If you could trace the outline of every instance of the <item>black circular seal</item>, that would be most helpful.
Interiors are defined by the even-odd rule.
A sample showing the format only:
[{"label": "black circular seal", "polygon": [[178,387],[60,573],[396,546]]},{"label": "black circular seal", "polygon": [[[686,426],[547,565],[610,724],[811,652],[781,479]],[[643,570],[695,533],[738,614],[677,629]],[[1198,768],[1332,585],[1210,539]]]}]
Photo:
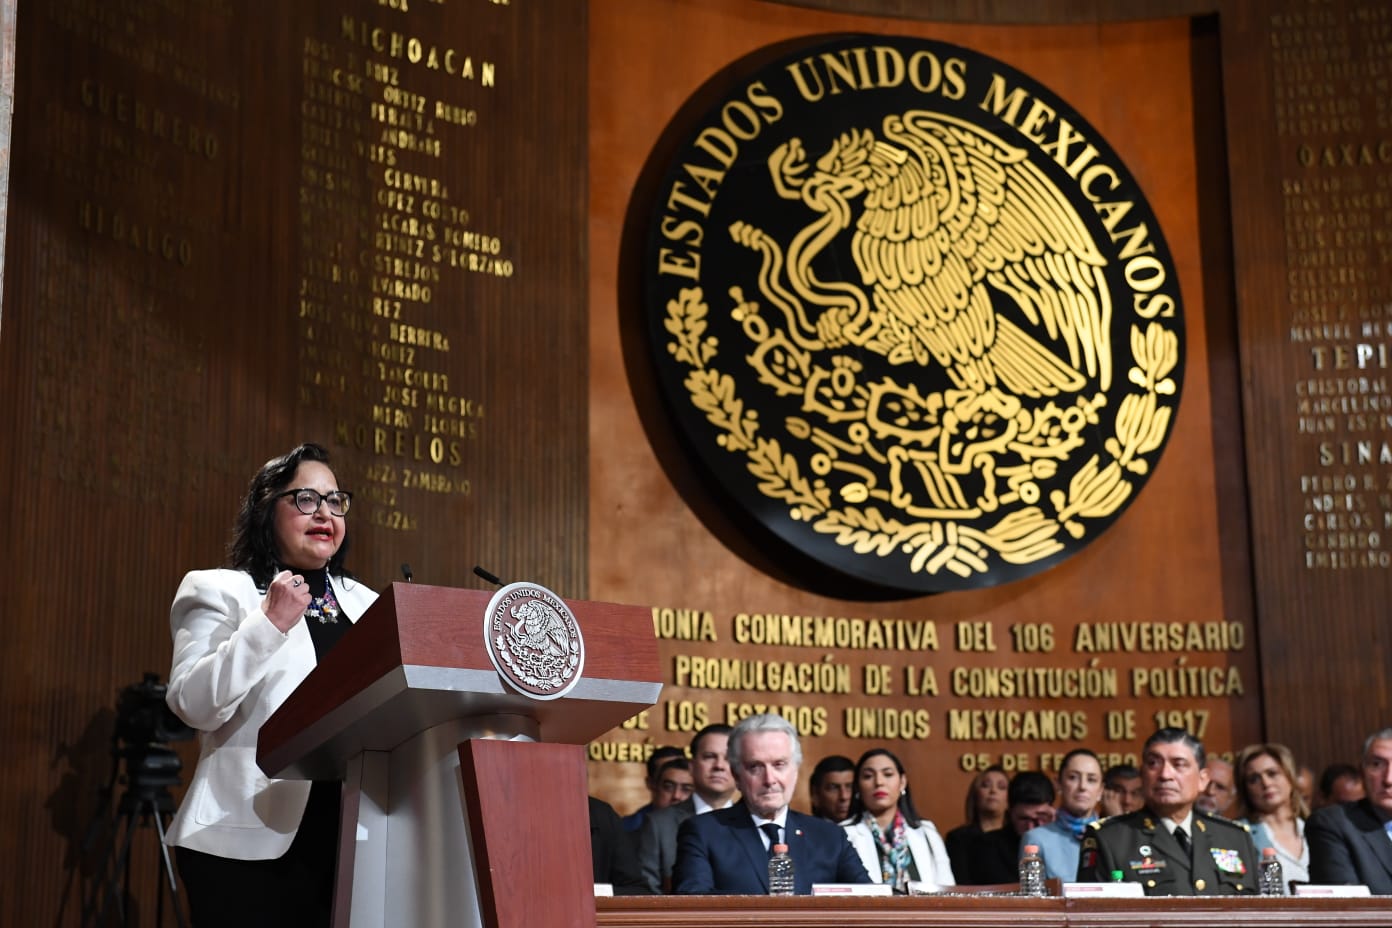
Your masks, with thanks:
[{"label": "black circular seal", "polygon": [[1173,425],[1182,383],[1184,329],[1177,275],[1154,213],[1115,152],[1075,111],[1039,83],[999,61],[960,47],[916,38],[840,34],[756,54],[717,76],[678,116],[648,173],[657,180],[636,221],[643,223],[642,333],[672,428],[727,500],[776,538],[792,559],[876,590],[919,593],[983,587],[1029,576],[1077,552],[1120,517],[1152,474]]}]

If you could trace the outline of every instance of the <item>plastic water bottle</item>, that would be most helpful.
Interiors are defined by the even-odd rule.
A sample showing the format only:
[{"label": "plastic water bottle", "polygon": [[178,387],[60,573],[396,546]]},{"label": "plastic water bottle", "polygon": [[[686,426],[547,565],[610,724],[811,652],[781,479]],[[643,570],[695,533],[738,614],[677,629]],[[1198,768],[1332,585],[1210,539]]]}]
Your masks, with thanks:
[{"label": "plastic water bottle", "polygon": [[1045,884],[1044,865],[1037,845],[1032,844],[1024,846],[1024,852],[1019,862],[1020,894],[1026,896],[1048,896],[1047,889]]},{"label": "plastic water bottle", "polygon": [[775,844],[772,848],[772,854],[768,861],[768,882],[770,895],[795,895],[795,883],[794,864],[788,852],[787,844]]},{"label": "plastic water bottle", "polygon": [[1282,866],[1274,848],[1268,847],[1263,849],[1261,861],[1259,867],[1259,884],[1261,896],[1280,896],[1284,895]]}]

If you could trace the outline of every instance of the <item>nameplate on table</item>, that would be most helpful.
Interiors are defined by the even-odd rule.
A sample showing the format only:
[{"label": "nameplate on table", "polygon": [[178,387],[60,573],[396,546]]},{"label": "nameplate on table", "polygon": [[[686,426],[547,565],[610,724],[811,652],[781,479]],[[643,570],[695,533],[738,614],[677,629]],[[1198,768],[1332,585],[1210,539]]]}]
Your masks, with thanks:
[{"label": "nameplate on table", "polygon": [[1062,895],[1067,898],[1135,898],[1144,896],[1142,884],[1135,882],[1116,882],[1100,883],[1078,882],[1063,882],[1062,887]]},{"label": "nameplate on table", "polygon": [[594,895],[597,897],[610,897],[614,896],[613,884],[609,883],[594,883]]},{"label": "nameplate on table", "polygon": [[1333,885],[1311,884],[1297,884],[1294,888],[1294,895],[1304,897],[1340,897],[1351,898],[1372,896],[1369,887],[1365,885]]},{"label": "nameplate on table", "polygon": [[824,883],[812,885],[812,895],[884,896],[892,896],[893,888],[888,884],[861,884]]}]

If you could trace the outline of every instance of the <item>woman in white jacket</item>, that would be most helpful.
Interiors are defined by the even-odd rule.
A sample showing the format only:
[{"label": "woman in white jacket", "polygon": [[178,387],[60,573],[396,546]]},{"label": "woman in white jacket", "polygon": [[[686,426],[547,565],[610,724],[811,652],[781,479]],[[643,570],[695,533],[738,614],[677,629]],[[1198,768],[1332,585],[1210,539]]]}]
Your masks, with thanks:
[{"label": "woman in white jacket", "polygon": [[259,728],[371,604],[376,594],[352,578],[343,565],[350,494],[339,488],[322,446],[305,444],[263,466],[253,479],[235,523],[228,569],[192,571],[183,578],[171,608],[173,659],[166,699],[173,712],[200,733],[200,755],[192,780],[165,840],[174,847],[195,926],[292,926],[300,928],[330,925],[339,810],[339,783],[269,779],[256,764]]},{"label": "woman in white jacket", "polygon": [[909,794],[908,779],[899,758],[887,749],[877,748],[864,753],[856,764],[855,788],[849,817],[842,825],[872,880],[877,883],[889,883],[900,893],[907,892],[909,882],[920,883],[925,891],[938,891],[955,884],[946,848],[936,826],[918,815]]}]

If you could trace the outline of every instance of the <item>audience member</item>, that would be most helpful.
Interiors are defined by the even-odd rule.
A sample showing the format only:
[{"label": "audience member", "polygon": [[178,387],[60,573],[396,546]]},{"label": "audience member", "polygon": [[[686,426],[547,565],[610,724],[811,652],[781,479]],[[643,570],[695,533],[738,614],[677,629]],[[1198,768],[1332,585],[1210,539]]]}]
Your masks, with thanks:
[{"label": "audience member", "polygon": [[647,813],[656,808],[661,808],[673,803],[663,803],[659,793],[658,780],[659,772],[665,764],[678,758],[685,758],[685,749],[670,745],[657,747],[647,759],[645,785],[650,795],[650,802],[621,819],[622,825],[626,831],[635,832],[640,828]]},{"label": "audience member", "polygon": [[1319,783],[1319,806],[1355,802],[1366,797],[1362,773],[1353,765],[1341,762],[1329,765],[1322,773]]},{"label": "audience member", "polygon": [[1141,775],[1139,769],[1129,764],[1118,764],[1109,768],[1104,775],[1104,786],[1100,805],[1102,816],[1106,817],[1133,812],[1143,807],[1144,803],[1141,784]]},{"label": "audience member", "polygon": [[698,731],[692,740],[690,768],[695,791],[688,798],[665,808],[649,812],[638,834],[637,848],[640,866],[645,880],[653,892],[663,892],[669,883],[676,858],[678,829],[683,822],[694,815],[729,806],[733,799],[735,783],[726,754],[730,726],[713,723]]},{"label": "audience member", "polygon": [[694,778],[691,772],[691,762],[683,756],[678,758],[667,760],[661,765],[658,775],[657,799],[654,805],[654,811],[672,806],[689,798],[694,794]]},{"label": "audience member", "polygon": [[616,811],[607,803],[592,796],[589,799],[589,814],[594,882],[610,884],[615,895],[650,894],[651,890],[642,876],[631,837],[627,834]]},{"label": "audience member", "polygon": [[847,757],[840,755],[832,755],[822,759],[814,768],[809,781],[811,810],[813,814],[837,823],[844,821],[849,815],[854,790],[855,772],[855,763]]},{"label": "audience member", "polygon": [[950,830],[945,839],[953,871],[959,881],[963,881],[975,841],[983,832],[996,830],[1004,826],[1008,797],[1009,779],[1001,765],[991,765],[976,775],[970,784],[965,801],[965,824]]},{"label": "audience member", "polygon": [[1021,850],[1027,845],[1037,845],[1043,860],[1047,877],[1072,882],[1077,874],[1081,841],[1088,825],[1097,820],[1096,809],[1103,789],[1103,780],[1100,762],[1093,752],[1085,748],[1071,750],[1063,759],[1058,780],[1060,802],[1053,822],[1029,829],[1019,840]]},{"label": "audience member", "polygon": [[1015,881],[1018,877],[1018,853],[1021,836],[1033,828],[1053,822],[1055,815],[1055,788],[1049,777],[1037,771],[1021,771],[1009,783],[1006,823],[1002,828],[981,833],[970,843],[961,868],[956,857],[951,858],[952,869],[960,884],[994,884]]},{"label": "audience member", "polygon": [[688,818],[679,830],[677,858],[672,877],[674,892],[690,894],[766,894],[768,890],[767,860],[774,844],[785,844],[793,860],[796,893],[806,895],[815,883],[866,883],[870,879],[842,829],[823,819],[789,810],[789,803],[796,787],[802,755],[796,728],[780,715],[765,714],[748,717],[735,726],[728,739],[729,766],[733,769],[743,800],[735,806]]},{"label": "audience member", "polygon": [[1234,766],[1238,774],[1238,812],[1252,828],[1252,838],[1259,852],[1266,847],[1273,847],[1282,864],[1283,894],[1289,894],[1291,883],[1309,883],[1310,854],[1305,837],[1305,820],[1311,810],[1295,787],[1296,771],[1294,757],[1287,747],[1277,744],[1256,744],[1243,748]]},{"label": "audience member", "polygon": [[1091,824],[1084,838],[1077,880],[1089,882],[1111,882],[1119,875],[1123,881],[1141,883],[1146,895],[1220,895],[1254,893],[1258,890],[1257,851],[1244,827],[1196,809],[1194,804],[1208,781],[1203,744],[1183,729],[1163,728],[1152,734],[1143,747],[1142,761],[1144,809]]},{"label": "audience member", "polygon": [[908,778],[898,757],[886,749],[878,748],[864,753],[855,766],[856,792],[851,805],[850,820],[844,824],[848,838],[873,882],[890,884],[897,892],[906,893],[908,882],[922,883],[926,891],[937,891],[955,883],[946,848],[934,824],[918,815],[909,792]]},{"label": "audience member", "polygon": [[1357,801],[1323,807],[1312,815],[1307,825],[1306,836],[1310,846],[1310,877],[1315,884],[1359,884],[1368,886],[1373,894],[1392,895],[1392,839],[1389,835],[1388,822],[1392,820],[1392,728],[1385,728],[1372,734],[1365,742],[1362,761],[1365,798]]},{"label": "audience member", "polygon": [[1209,814],[1226,818],[1230,816],[1236,795],[1233,766],[1219,757],[1209,756],[1205,770],[1208,777],[1207,784],[1198,797],[1195,804],[1200,810]]}]

